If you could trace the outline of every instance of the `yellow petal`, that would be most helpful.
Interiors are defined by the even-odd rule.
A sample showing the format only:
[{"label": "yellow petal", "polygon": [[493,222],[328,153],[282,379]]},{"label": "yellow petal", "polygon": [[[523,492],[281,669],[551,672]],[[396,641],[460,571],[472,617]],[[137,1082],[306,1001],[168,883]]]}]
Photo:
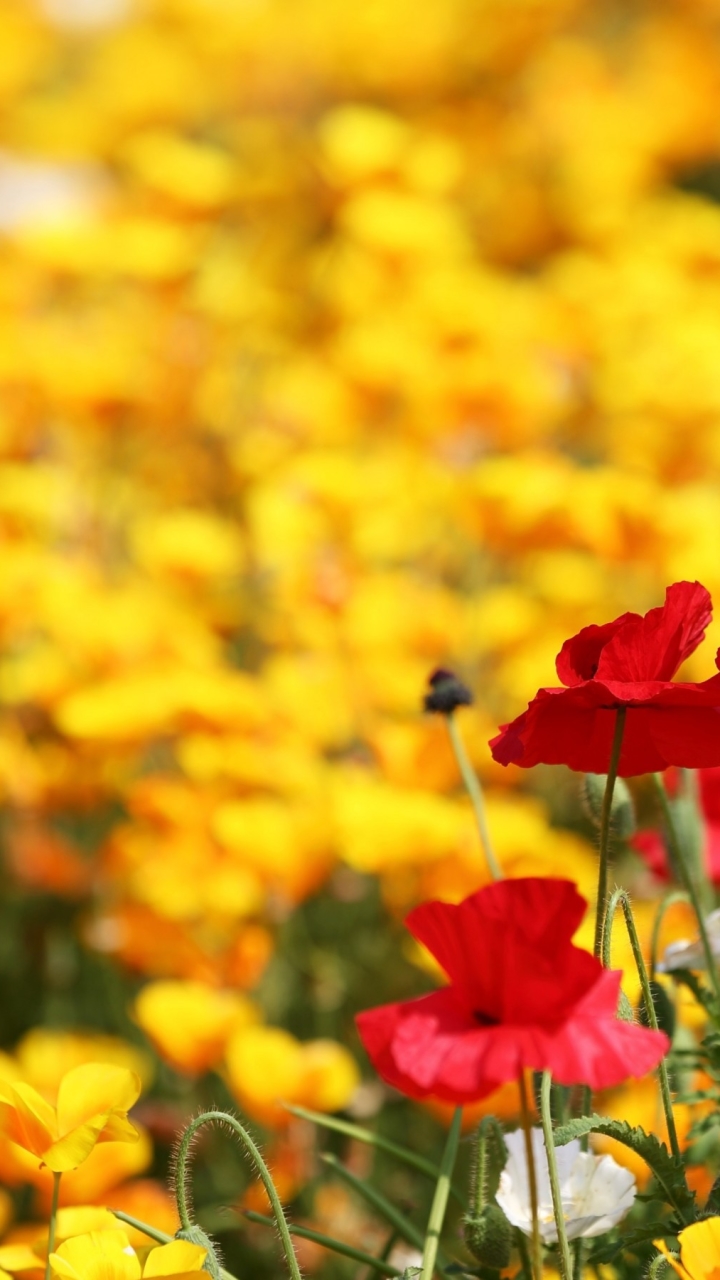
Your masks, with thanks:
[{"label": "yellow petal", "polygon": [[54,1110],[37,1091],[27,1084],[19,1083],[12,1088],[14,1105],[0,1104],[0,1117],[6,1132],[11,1139],[35,1155],[41,1156],[57,1135],[57,1122]]},{"label": "yellow petal", "polygon": [[54,1172],[63,1173],[75,1169],[87,1159],[100,1139],[109,1118],[107,1113],[103,1113],[78,1126],[49,1147],[43,1154],[43,1163]]},{"label": "yellow petal", "polygon": [[171,1276],[178,1277],[187,1273],[201,1271],[207,1254],[202,1247],[184,1240],[175,1240],[150,1251],[143,1270],[143,1277],[160,1276]]},{"label": "yellow petal", "polygon": [[75,1237],[65,1242],[50,1257],[53,1274],[66,1280],[140,1280],[141,1274],[140,1263],[124,1232],[119,1230],[93,1232]]},{"label": "yellow petal", "polygon": [[682,1280],[693,1280],[674,1256],[670,1252],[665,1244],[663,1240],[654,1240],[652,1244],[659,1250],[671,1267],[675,1270]]},{"label": "yellow petal", "polygon": [[99,1138],[100,1142],[114,1142],[118,1141],[129,1142],[136,1142],[139,1136],[139,1132],[132,1122],[124,1115],[112,1113],[107,1118]]},{"label": "yellow petal", "polygon": [[712,1280],[716,1277],[720,1277],[720,1217],[712,1217],[692,1225],[679,1233],[682,1265],[688,1275],[694,1280]]},{"label": "yellow petal", "polygon": [[[6,1268],[14,1273],[29,1270],[37,1270],[44,1266],[44,1259],[28,1244],[13,1244],[0,1247],[0,1269]],[[0,1277],[7,1273],[3,1270],[0,1270]]]},{"label": "yellow petal", "polygon": [[69,1071],[60,1083],[58,1094],[58,1132],[60,1136],[102,1113],[127,1112],[137,1099],[141,1088],[139,1077],[127,1068],[109,1064],[85,1063]]}]

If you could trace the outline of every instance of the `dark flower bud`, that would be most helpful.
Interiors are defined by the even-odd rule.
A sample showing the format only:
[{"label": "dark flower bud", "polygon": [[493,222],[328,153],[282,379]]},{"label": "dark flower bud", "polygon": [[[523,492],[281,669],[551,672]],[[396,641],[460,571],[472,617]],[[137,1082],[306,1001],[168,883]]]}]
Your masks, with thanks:
[{"label": "dark flower bud", "polygon": [[[611,809],[611,828],[617,839],[627,839],[635,833],[635,814],[632,796],[628,787],[624,780],[619,777],[615,780]],[[587,773],[584,778],[583,797],[587,814],[593,824],[599,829],[601,825],[602,807],[606,784],[606,775]]]},{"label": "dark flower bud", "polygon": [[438,668],[428,678],[429,690],[424,697],[423,704],[425,711],[446,715],[452,714],[458,706],[472,705],[473,697],[469,688],[453,673],[446,669]]},{"label": "dark flower bud", "polygon": [[511,1254],[512,1236],[511,1224],[497,1204],[487,1204],[478,1213],[466,1215],[463,1219],[463,1232],[466,1246],[480,1265],[497,1270],[501,1270],[508,1266]]}]

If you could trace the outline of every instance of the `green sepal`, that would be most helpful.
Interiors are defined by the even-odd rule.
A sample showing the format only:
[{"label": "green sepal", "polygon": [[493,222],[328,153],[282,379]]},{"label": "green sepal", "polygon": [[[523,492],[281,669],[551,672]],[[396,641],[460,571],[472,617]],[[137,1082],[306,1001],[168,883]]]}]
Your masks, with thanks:
[{"label": "green sepal", "polygon": [[501,1270],[508,1266],[512,1249],[512,1227],[501,1208],[496,1204],[487,1204],[479,1212],[466,1214],[463,1219],[463,1234],[466,1246],[480,1264],[493,1270]]},{"label": "green sepal", "polygon": [[213,1280],[221,1280],[221,1266],[215,1242],[196,1224],[192,1224],[188,1229],[179,1229],[175,1235],[175,1239],[187,1241],[206,1249],[207,1255],[202,1270],[210,1274]]}]

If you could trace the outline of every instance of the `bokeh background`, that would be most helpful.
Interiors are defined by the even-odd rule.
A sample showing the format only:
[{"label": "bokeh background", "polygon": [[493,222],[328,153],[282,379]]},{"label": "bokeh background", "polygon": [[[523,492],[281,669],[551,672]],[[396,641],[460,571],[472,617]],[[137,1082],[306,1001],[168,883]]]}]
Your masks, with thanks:
[{"label": "bokeh background", "polygon": [[[596,858],[573,778],[559,770],[524,775],[492,765],[486,739],[548,682],[561,641],[587,623],[661,604],[666,583],[685,577],[720,589],[720,8],[716,0],[371,0],[352,6],[329,0],[0,0],[0,780],[3,868],[0,901],[0,1070],[52,1094],[64,1069],[87,1058],[136,1063],[145,1081],[139,1145],[102,1147],[62,1188],[66,1203],[111,1203],[173,1229],[164,1176],[172,1134],[201,1102],[233,1102],[261,1134],[294,1213],[369,1245],[379,1234],[350,1192],[321,1172],[310,1125],[288,1119],[277,1099],[369,1118],[428,1154],[442,1139],[442,1118],[388,1096],[372,1079],[352,1026],[357,1008],[424,990],[432,979],[402,932],[403,912],[423,896],[463,897],[488,879],[442,724],[419,712],[426,675],[439,664],[459,670],[477,697],[462,726],[487,791],[490,822],[505,874],[571,874],[592,898]],[[275,1243],[258,1228],[232,1233],[241,1204],[263,1205],[243,1160],[220,1138],[202,1146],[196,1194],[207,1224],[223,1232],[228,1263],[273,1273]],[[16,1236],[47,1204],[49,1176],[0,1143],[1,1219]],[[659,888],[636,858],[626,865],[646,930]],[[379,1162],[394,1197],[421,1204],[427,1192]],[[687,667],[693,679],[711,675],[720,629]],[[341,1147],[360,1174],[371,1167],[367,1149]],[[491,1105],[513,1115],[512,1089]]]}]

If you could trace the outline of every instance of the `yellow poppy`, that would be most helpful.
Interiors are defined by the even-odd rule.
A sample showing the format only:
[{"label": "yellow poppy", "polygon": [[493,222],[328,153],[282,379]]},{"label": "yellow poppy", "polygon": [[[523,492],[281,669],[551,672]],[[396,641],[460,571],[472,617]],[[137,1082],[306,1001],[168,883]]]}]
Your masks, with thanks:
[{"label": "yellow poppy", "polygon": [[135,1142],[139,1133],[128,1119],[127,1112],[137,1099],[141,1087],[139,1077],[127,1068],[87,1062],[69,1071],[60,1082],[56,1107],[51,1106],[32,1086],[21,1082],[0,1081],[0,1125],[9,1139],[38,1158],[41,1164],[58,1174],[77,1168],[90,1154],[98,1142],[118,1141]]},{"label": "yellow poppy", "polygon": [[680,1259],[670,1253],[663,1241],[657,1240],[653,1242],[682,1280],[717,1280],[720,1275],[720,1217],[715,1216],[693,1224],[679,1233],[678,1238],[680,1245]]}]

